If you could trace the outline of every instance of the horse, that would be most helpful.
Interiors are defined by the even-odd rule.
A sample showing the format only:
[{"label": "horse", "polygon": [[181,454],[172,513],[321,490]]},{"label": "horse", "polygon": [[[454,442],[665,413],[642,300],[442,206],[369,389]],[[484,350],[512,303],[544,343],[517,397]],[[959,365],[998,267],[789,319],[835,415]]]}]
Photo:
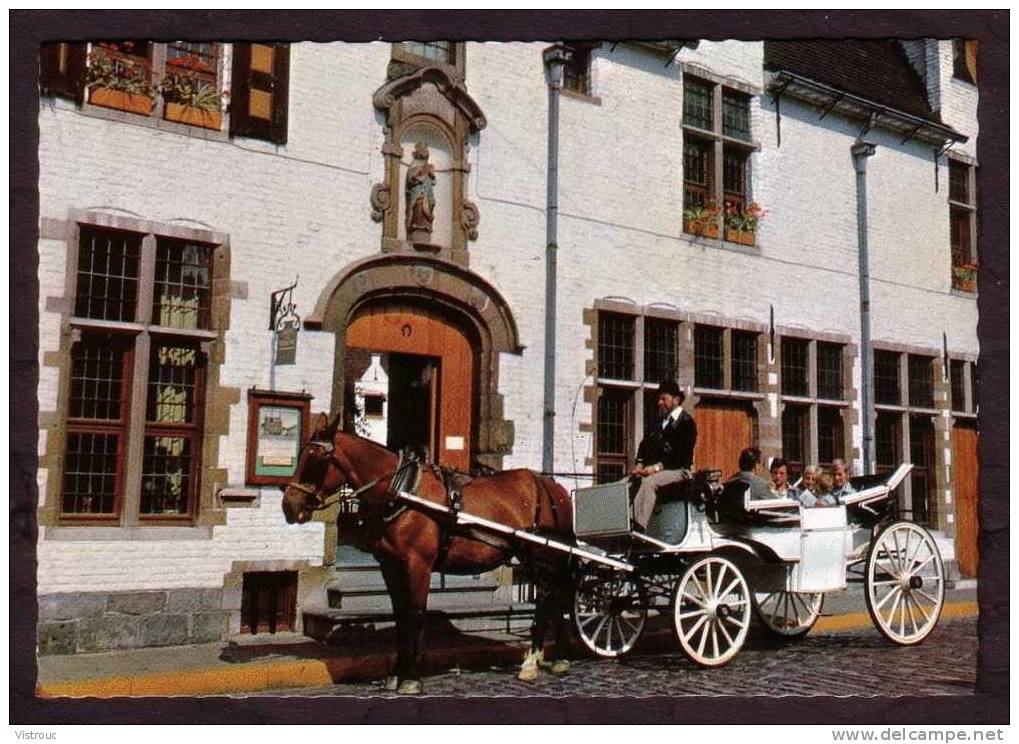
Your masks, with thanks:
[{"label": "horse", "polygon": [[[372,554],[379,562],[394,612],[397,649],[396,667],[384,682],[387,690],[413,695],[423,690],[419,675],[420,654],[431,574],[436,571],[471,576],[495,569],[516,556],[540,578],[531,633],[531,646],[519,675],[522,680],[534,679],[545,662],[544,635],[551,624],[555,630],[555,653],[564,655],[570,642],[563,619],[571,579],[566,559],[544,548],[522,547],[500,539],[456,529],[455,518],[401,501],[393,492],[397,487],[409,490],[401,480],[408,461],[375,442],[340,430],[338,415],[330,422],[323,414],[299,458],[293,481],[285,488],[282,506],[287,524],[308,522],[313,512],[341,501],[341,531],[356,547]],[[455,489],[448,489],[449,471],[421,466],[417,496],[505,525],[563,537],[572,532],[572,512],[568,493],[552,479],[521,468],[475,478]],[[565,673],[569,663],[563,657],[550,664],[553,673]],[[355,502],[357,515],[342,516]]]}]

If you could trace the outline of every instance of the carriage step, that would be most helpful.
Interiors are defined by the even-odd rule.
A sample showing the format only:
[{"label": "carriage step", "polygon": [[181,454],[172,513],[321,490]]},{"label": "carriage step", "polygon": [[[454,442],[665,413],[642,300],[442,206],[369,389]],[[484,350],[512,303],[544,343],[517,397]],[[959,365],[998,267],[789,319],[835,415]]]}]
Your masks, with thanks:
[{"label": "carriage step", "polygon": [[[490,606],[497,601],[495,594],[501,585],[488,581],[473,580],[465,582],[447,583],[445,587],[433,586],[429,594],[429,607],[436,609],[455,609],[465,606]],[[391,612],[391,604],[385,584],[372,584],[349,586],[338,586],[334,583],[327,586],[327,600],[329,608],[362,612]]]},{"label": "carriage step", "polygon": [[[441,609],[428,609],[428,633],[432,635],[447,632],[474,633],[523,634],[529,630],[534,610],[534,604],[520,602],[507,604],[463,605],[455,608]],[[365,611],[325,608],[313,609],[303,612],[303,630],[305,635],[319,641],[340,643],[353,641],[393,628],[394,620],[391,611]]]}]

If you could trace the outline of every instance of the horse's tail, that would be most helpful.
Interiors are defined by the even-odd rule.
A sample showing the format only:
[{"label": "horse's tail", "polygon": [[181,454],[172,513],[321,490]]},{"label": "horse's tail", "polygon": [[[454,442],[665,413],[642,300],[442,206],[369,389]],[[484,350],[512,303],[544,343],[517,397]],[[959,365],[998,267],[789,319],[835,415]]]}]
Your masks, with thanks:
[{"label": "horse's tail", "polygon": [[556,534],[567,534],[572,532],[572,505],[570,497],[566,490],[551,477],[532,473],[536,484],[535,526]]}]

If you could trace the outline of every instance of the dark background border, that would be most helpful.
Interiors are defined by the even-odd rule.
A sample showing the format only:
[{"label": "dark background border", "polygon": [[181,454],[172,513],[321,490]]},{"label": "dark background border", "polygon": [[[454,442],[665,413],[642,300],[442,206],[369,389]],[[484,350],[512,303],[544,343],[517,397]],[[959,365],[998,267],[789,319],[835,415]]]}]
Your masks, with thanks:
[{"label": "dark background border", "polygon": [[[388,11],[10,11],[10,288],[10,398],[11,402],[10,531],[10,722],[23,724],[92,723],[517,723],[525,710],[527,723],[787,723],[841,724],[924,723],[1008,723],[1008,534],[1008,191],[1008,11],[866,11]],[[36,565],[38,322],[38,134],[37,44],[42,41],[108,38],[334,40],[466,39],[470,40],[637,39],[756,39],[812,37],[962,37],[979,39],[980,86],[978,156],[980,269],[979,316],[981,411],[979,417],[980,492],[979,647],[977,695],[928,698],[553,698],[503,699],[424,698],[401,700],[330,698],[47,700],[35,698]]]}]

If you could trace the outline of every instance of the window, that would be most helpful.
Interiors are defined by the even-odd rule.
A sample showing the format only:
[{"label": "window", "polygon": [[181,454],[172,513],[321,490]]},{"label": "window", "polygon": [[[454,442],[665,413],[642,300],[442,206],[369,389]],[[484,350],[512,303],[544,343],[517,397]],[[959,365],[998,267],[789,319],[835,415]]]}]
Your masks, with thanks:
[{"label": "window", "polygon": [[586,96],[592,96],[591,63],[594,46],[589,44],[573,44],[569,46],[571,55],[564,68],[563,90]]},{"label": "window", "polygon": [[441,41],[419,42],[408,41],[403,43],[403,47],[409,54],[429,60],[450,64],[454,62],[454,45],[448,41]]},{"label": "window", "polygon": [[365,395],[364,400],[364,415],[367,417],[380,418],[384,416],[384,409],[385,397],[378,395]]},{"label": "window", "polygon": [[783,409],[782,416],[782,454],[789,464],[789,472],[790,480],[794,480],[801,475],[804,465],[809,459],[809,454],[807,450],[808,436],[809,410],[808,406],[786,404]]},{"label": "window", "polygon": [[[70,323],[80,337],[72,344],[62,485],[61,513],[64,518],[117,520],[130,511],[141,520],[188,519],[197,512],[207,359],[201,343],[216,337],[211,327],[213,245],[189,240],[83,225],[79,226],[74,311]],[[143,420],[132,420],[131,410],[144,411]],[[128,471],[133,454],[141,469]],[[132,402],[132,391],[142,398]]]},{"label": "window", "polygon": [[659,383],[676,378],[678,350],[678,322],[667,318],[606,312],[598,312],[598,368],[597,383],[600,389],[596,413],[595,440],[595,477],[601,482],[616,480],[624,476],[635,453],[637,441],[658,416],[657,400]]},{"label": "window", "polygon": [[[231,136],[256,137],[283,144],[286,140],[289,46],[285,44],[228,44],[175,41],[163,44],[144,40],[117,40],[86,43],[55,43],[43,45],[40,54],[41,89],[44,94],[70,98],[81,104],[126,112],[151,121],[165,121],[222,132],[227,117]],[[232,53],[231,90],[224,90],[228,52]]]},{"label": "window", "polygon": [[397,42],[392,45],[392,59],[396,66],[391,66],[390,78],[398,77],[416,68],[427,66],[451,67],[461,78],[465,76],[465,48],[463,43],[446,40],[435,40],[433,41],[413,41]]},{"label": "window", "polygon": [[803,339],[783,338],[781,342],[781,389],[783,395],[798,396],[805,397],[809,395],[808,376],[808,341]]},{"label": "window", "polygon": [[971,292],[975,290],[977,265],[976,228],[975,168],[961,161],[949,158],[949,174],[950,243],[952,262],[952,287],[959,290]]},{"label": "window", "polygon": [[901,452],[901,414],[892,412],[878,411],[875,420],[875,455],[876,473],[885,474],[893,471],[902,463]]},{"label": "window", "polygon": [[913,465],[911,473],[911,502],[912,520],[924,525],[933,525],[936,520],[935,507],[936,503],[934,447],[934,430],[933,421],[930,416],[910,415],[909,422],[910,459]]},{"label": "window", "polygon": [[843,364],[842,345],[817,341],[817,397],[830,400],[842,400],[845,396],[843,384]]},{"label": "window", "polygon": [[834,460],[844,456],[843,449],[844,438],[843,421],[840,408],[825,406],[818,406],[818,461],[824,467],[829,467]]},{"label": "window", "polygon": [[694,385],[699,388],[724,389],[723,354],[723,329],[715,327],[702,325],[696,325],[694,331]]},{"label": "window", "polygon": [[634,318],[625,316],[605,313],[600,316],[598,349],[599,377],[620,380],[634,380]]},{"label": "window", "polygon": [[645,321],[644,368],[644,381],[658,383],[669,380],[675,380],[677,373],[677,323],[648,317]]},{"label": "window", "polygon": [[[725,239],[752,245],[756,224],[756,207],[750,210],[749,158],[754,148],[751,139],[750,95],[688,75],[684,77],[683,125],[684,133],[684,231],[717,238],[720,217],[725,230]],[[722,210],[716,210],[712,205],[722,205]],[[716,174],[716,163],[721,166]]]},{"label": "window", "polygon": [[733,390],[752,392],[758,391],[757,364],[757,352],[758,334],[750,332],[732,330],[731,335],[731,358],[732,362],[731,375],[731,386]]},{"label": "window", "polygon": [[951,360],[950,365],[951,410],[963,412],[967,410],[965,396],[965,370],[966,362],[961,360]]},{"label": "window", "polygon": [[876,404],[893,405],[901,405],[900,376],[900,355],[894,352],[875,350],[873,354],[874,364],[874,395]]},{"label": "window", "polygon": [[929,408],[934,408],[933,379],[933,358],[929,357],[910,354],[908,358],[909,392],[909,403],[910,407]]},{"label": "window", "polygon": [[970,368],[971,400],[971,406],[973,413],[978,412],[979,408],[978,363],[973,363]]},{"label": "window", "polygon": [[952,41],[953,47],[953,77],[973,84],[977,83],[977,62],[978,44],[976,40],[955,39]]}]

